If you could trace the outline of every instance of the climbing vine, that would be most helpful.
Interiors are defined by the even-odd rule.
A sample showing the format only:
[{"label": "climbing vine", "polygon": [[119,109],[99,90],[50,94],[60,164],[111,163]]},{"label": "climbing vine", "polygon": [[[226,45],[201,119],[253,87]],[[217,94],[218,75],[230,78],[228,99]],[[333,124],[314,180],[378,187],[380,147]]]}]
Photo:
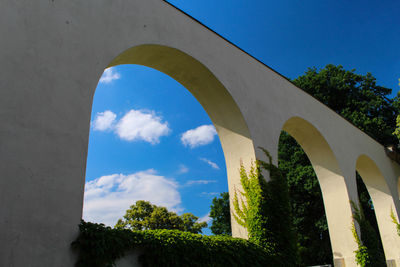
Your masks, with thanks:
[{"label": "climbing vine", "polygon": [[358,249],[355,251],[356,261],[357,264],[362,267],[365,267],[370,265],[370,261],[367,247],[363,245],[358,234],[356,230],[354,221],[353,220],[351,231],[352,229],[353,236],[358,246]]},{"label": "climbing vine", "polygon": [[397,231],[397,233],[400,237],[400,224],[397,219],[395,215],[394,214],[393,209],[391,209],[391,213],[390,216],[392,220],[392,222],[396,225]]},{"label": "climbing vine", "polygon": [[[242,164],[240,168],[240,179],[243,191],[236,190],[233,201],[234,211],[234,217],[237,222],[248,230],[249,240],[263,247],[268,250],[278,263],[276,266],[295,266],[297,261],[297,253],[296,238],[293,226],[288,188],[286,179],[282,174],[278,167],[272,163],[272,158],[267,150],[260,148],[265,154],[269,162],[258,160],[252,164],[248,173]],[[261,172],[268,171],[270,180],[267,182]]]},{"label": "climbing vine", "polygon": [[[356,255],[356,260],[359,265],[363,267],[371,267],[386,266],[385,258],[381,248],[381,244],[378,235],[368,220],[365,216],[361,208],[352,201],[351,200],[351,204],[353,209],[353,224],[352,229],[353,235],[358,245],[358,250],[355,251]],[[357,233],[355,229],[354,221],[356,221],[360,227],[360,237]]]},{"label": "climbing vine", "polygon": [[[175,230],[146,230],[142,231],[123,229],[113,229],[102,224],[98,224],[82,221],[79,227],[80,233],[76,240],[72,243],[72,247],[78,252],[78,260],[75,266],[87,266],[106,267],[114,265],[116,260],[124,256],[127,251],[137,249],[142,253],[138,258],[142,266],[273,266],[296,266],[297,255],[295,234],[293,230],[289,201],[289,194],[286,180],[278,168],[272,164],[272,158],[266,150],[262,149],[267,157],[269,162],[259,161],[252,165],[248,175],[242,164],[240,168],[241,183],[244,191],[234,195],[234,216],[238,223],[246,228],[249,234],[249,240],[224,236],[208,236]],[[271,179],[267,182],[262,174],[263,171],[268,171]]]}]

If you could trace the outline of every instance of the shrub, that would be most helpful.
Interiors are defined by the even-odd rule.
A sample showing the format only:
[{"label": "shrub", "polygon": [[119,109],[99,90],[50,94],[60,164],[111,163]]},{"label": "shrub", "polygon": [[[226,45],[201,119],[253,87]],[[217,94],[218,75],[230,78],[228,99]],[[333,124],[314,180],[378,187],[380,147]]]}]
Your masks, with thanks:
[{"label": "shrub", "polygon": [[78,251],[78,260],[75,266],[96,267],[104,267],[113,266],[117,259],[123,257],[126,251],[139,248],[143,253],[139,258],[140,263],[144,266],[232,266],[277,266],[277,264],[267,250],[260,246],[250,241],[238,238],[234,238],[226,236],[205,236],[198,234],[176,230],[153,230],[135,231],[124,229],[113,229],[102,224],[98,224],[82,221],[79,227],[80,233],[76,240],[72,243],[72,247]]}]

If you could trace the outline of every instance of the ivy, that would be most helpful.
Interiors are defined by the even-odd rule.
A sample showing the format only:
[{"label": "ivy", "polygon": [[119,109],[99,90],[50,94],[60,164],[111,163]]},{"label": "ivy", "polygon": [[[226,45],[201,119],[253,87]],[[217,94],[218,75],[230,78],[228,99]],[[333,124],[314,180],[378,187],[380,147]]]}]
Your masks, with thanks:
[{"label": "ivy", "polygon": [[143,254],[139,256],[139,261],[144,267],[163,266],[241,266],[277,266],[275,260],[266,249],[250,241],[238,238],[234,238],[226,236],[208,236],[175,230],[153,230],[135,231],[124,229],[113,229],[104,225],[81,221],[79,227],[80,233],[76,240],[72,243],[72,247],[78,252],[78,259],[76,263],[76,267],[105,267],[114,266],[116,260],[124,256],[126,252],[135,249],[139,249]]},{"label": "ivy", "polygon": [[395,215],[394,214],[393,209],[391,209],[391,213],[390,216],[392,220],[392,222],[396,225],[397,233],[400,237],[400,224],[397,219]]},{"label": "ivy", "polygon": [[[249,175],[242,165],[240,169],[241,183],[244,191],[239,196],[235,193],[234,199],[235,219],[248,230],[249,240],[224,236],[208,236],[175,230],[143,230],[113,229],[102,224],[98,224],[82,221],[79,226],[80,234],[72,244],[73,248],[78,251],[77,267],[105,267],[114,266],[116,260],[124,256],[127,251],[139,248],[142,253],[139,257],[140,262],[144,267],[161,266],[267,266],[296,266],[297,255],[295,234],[293,229],[287,182],[278,167],[272,164],[272,158],[266,150],[262,149],[268,158],[269,162],[259,161],[251,167]],[[262,174],[263,170],[269,172],[270,181],[266,181]]]},{"label": "ivy", "polygon": [[354,238],[358,246],[358,249],[355,251],[356,261],[357,264],[362,267],[365,267],[370,265],[370,261],[367,247],[363,245],[357,233],[354,222],[353,220],[352,228],[351,228],[353,235]]},{"label": "ivy", "polygon": [[[358,245],[358,250],[355,251],[357,264],[363,267],[382,267],[386,266],[385,256],[380,248],[381,245],[377,234],[374,229],[370,223],[366,218],[361,208],[352,201],[351,200],[351,204],[354,211],[353,214],[353,221],[352,230],[354,238]],[[355,228],[354,221],[356,221],[360,227],[361,236],[358,236]]]},{"label": "ivy", "polygon": [[[293,226],[293,222],[290,205],[290,201],[288,187],[286,179],[278,167],[272,164],[272,158],[266,149],[260,148],[268,158],[268,162],[258,160],[252,164],[248,173],[242,164],[240,170],[241,183],[243,190],[235,192],[233,203],[235,213],[233,214],[236,221],[248,230],[249,240],[265,248],[271,255],[277,263],[276,266],[295,266],[297,261],[297,253],[296,238]],[[263,176],[261,171],[268,171],[270,179],[268,183]]]}]

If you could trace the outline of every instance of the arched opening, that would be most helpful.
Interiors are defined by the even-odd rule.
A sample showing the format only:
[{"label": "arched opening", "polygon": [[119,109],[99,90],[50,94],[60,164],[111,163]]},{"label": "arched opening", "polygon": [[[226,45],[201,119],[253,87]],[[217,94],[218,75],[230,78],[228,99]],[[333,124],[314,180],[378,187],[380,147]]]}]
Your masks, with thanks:
[{"label": "arched opening", "polygon": [[[140,65],[152,68],[166,74],[184,86],[197,100],[202,106],[210,118],[218,134],[225,158],[228,181],[228,187],[233,196],[233,188],[240,185],[239,169],[241,160],[247,167],[255,157],[254,148],[249,131],[242,115],[234,100],[227,90],[210,71],[209,69],[192,57],[176,49],[164,46],[156,45],[141,45],[129,49],[119,55],[110,63],[108,67],[116,66],[126,64],[133,64]],[[232,220],[232,235],[238,237],[246,237],[246,232]]]},{"label": "arched opening", "polygon": [[380,238],[378,226],[375,214],[373,202],[360,174],[356,170],[356,178],[357,190],[359,202],[359,207],[356,208],[360,214],[358,217],[362,220],[359,224],[360,229],[361,239],[363,243],[368,249],[369,254],[371,258],[371,262],[373,266],[386,266],[384,254],[382,244]]},{"label": "arched opening", "polygon": [[304,151],[310,161],[318,180],[321,190],[328,227],[334,265],[347,264],[351,266],[354,264],[354,252],[357,248],[351,232],[352,219],[352,212],[345,180],[341,172],[336,158],[328,143],[319,131],[310,123],[299,117],[292,117],[283,124],[282,130],[294,138]]},{"label": "arched opening", "polygon": [[397,216],[390,190],[381,171],[372,159],[366,155],[360,155],[356,163],[356,170],[360,175],[365,185],[371,199],[376,218],[386,260],[389,261],[393,260],[397,261],[399,260],[398,251],[400,250],[399,243],[399,238],[396,233],[396,228],[390,217],[391,209],[397,218]]},{"label": "arched opening", "polygon": [[282,130],[279,140],[278,153],[279,168],[284,174],[287,180],[290,194],[290,199],[294,225],[297,235],[297,240],[299,256],[299,266],[313,266],[319,264],[333,264],[332,252],[327,222],[325,212],[321,189],[317,177],[310,161],[302,148],[291,135]]}]

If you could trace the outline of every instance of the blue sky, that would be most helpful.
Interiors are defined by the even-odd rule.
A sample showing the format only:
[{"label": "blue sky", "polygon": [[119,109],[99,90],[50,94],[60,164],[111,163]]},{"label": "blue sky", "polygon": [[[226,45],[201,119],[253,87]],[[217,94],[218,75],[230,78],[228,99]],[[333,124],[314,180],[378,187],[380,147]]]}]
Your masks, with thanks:
[{"label": "blue sky", "polygon": [[[170,77],[150,68],[134,65],[125,65],[106,70],[99,82],[94,99],[86,175],[84,219],[113,225],[129,206],[139,199],[146,199],[180,213],[191,212],[206,220],[212,198],[227,190],[225,163],[219,140],[206,113],[194,97],[183,87]],[[400,75],[400,1],[221,1],[207,0],[199,1],[169,1],[289,79],[295,78],[313,66],[320,68],[330,63],[341,64],[347,69],[355,69],[359,73],[371,72],[377,79],[378,84],[394,89],[394,95],[398,90],[398,79]]]}]

